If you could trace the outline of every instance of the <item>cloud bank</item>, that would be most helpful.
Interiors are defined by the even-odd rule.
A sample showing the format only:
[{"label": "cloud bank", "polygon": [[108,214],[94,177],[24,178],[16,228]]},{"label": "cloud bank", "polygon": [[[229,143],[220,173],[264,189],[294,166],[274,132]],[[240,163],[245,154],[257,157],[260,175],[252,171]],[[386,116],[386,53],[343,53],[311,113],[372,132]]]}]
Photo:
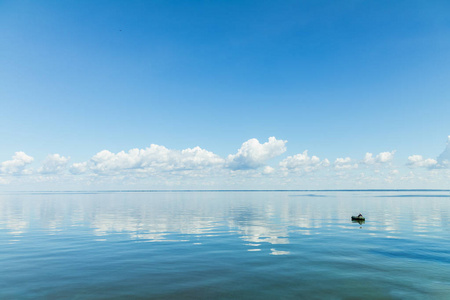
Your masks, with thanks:
[{"label": "cloud bank", "polygon": [[327,188],[332,184],[344,186],[348,184],[366,186],[370,184],[400,184],[404,182],[427,182],[434,181],[449,182],[450,176],[450,135],[446,148],[436,159],[424,157],[418,154],[408,156],[407,161],[399,164],[394,162],[396,151],[385,151],[375,155],[368,152],[360,159],[348,157],[339,157],[332,160],[309,154],[308,150],[285,157],[279,157],[286,152],[287,141],[270,136],[266,142],[261,142],[254,138],[245,141],[235,153],[222,157],[198,146],[181,150],[167,148],[161,145],[152,144],[144,149],[132,149],[115,153],[108,150],[102,150],[85,161],[72,162],[69,156],[58,154],[50,154],[34,167],[35,158],[21,151],[16,152],[10,159],[0,163],[0,184],[7,185],[13,182],[23,183],[53,181],[78,182],[82,185],[95,184],[114,181],[118,185],[144,182],[151,185],[158,182],[165,186],[183,186],[189,189],[193,183],[202,188],[209,186],[234,186],[238,183],[246,189],[252,183],[256,189],[271,187],[282,188],[290,183],[292,187],[299,187],[295,184],[304,184],[303,188],[316,187],[321,183]]},{"label": "cloud bank", "polygon": [[140,170],[148,173],[187,170],[196,170],[210,167],[219,166],[224,164],[224,159],[213,153],[199,147],[189,148],[180,151],[169,149],[163,146],[153,144],[149,147],[144,149],[132,149],[127,152],[123,151],[117,153],[113,153],[107,150],[103,150],[92,157],[89,162],[79,163],[72,165],[72,173],[77,174],[86,172],[89,170],[95,173],[104,174],[113,174],[128,170]]}]

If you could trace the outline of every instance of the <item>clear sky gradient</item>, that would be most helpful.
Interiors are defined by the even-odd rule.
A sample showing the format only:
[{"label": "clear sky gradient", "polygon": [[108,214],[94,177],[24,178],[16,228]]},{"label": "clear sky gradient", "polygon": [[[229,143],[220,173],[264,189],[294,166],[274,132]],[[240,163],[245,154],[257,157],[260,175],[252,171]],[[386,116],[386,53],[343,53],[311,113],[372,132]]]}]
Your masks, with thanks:
[{"label": "clear sky gradient", "polygon": [[[4,189],[22,182],[33,182],[48,155],[57,154],[68,159],[64,168],[53,172],[48,187],[69,176],[72,163],[92,162],[92,157],[104,149],[116,153],[136,148],[144,149],[154,143],[178,151],[198,146],[223,159],[221,166],[234,174],[219,174],[212,187],[236,187],[231,183],[236,175],[242,180],[238,187],[259,188],[257,180],[246,186],[244,173],[235,175],[241,169],[277,174],[283,160],[307,150],[309,154],[329,159],[331,169],[336,159],[349,157],[360,165],[366,153],[394,152],[395,157],[386,162],[401,174],[412,173],[410,156],[417,155],[436,160],[445,148],[450,129],[450,1],[411,1],[402,1],[0,1],[0,162],[10,161],[17,151],[34,158],[33,162],[14,170],[7,163],[0,172]],[[238,152],[244,142],[256,137],[262,145],[269,137],[288,142],[270,154],[243,163]],[[440,161],[420,172],[438,172],[434,183],[423,182],[422,187],[439,187],[446,184],[448,171]],[[161,185],[151,185],[153,175],[161,178],[161,174],[151,173],[138,187],[177,187],[169,175]],[[299,174],[280,175],[266,182],[283,182]],[[394,180],[394,187],[409,187],[418,183],[403,184]],[[316,177],[335,176],[322,169]],[[98,168],[88,167],[92,175],[99,174]],[[146,169],[142,164],[123,168]],[[344,182],[331,187],[349,187]],[[362,187],[374,187],[368,183],[362,183]],[[201,180],[191,186],[201,185]]]}]

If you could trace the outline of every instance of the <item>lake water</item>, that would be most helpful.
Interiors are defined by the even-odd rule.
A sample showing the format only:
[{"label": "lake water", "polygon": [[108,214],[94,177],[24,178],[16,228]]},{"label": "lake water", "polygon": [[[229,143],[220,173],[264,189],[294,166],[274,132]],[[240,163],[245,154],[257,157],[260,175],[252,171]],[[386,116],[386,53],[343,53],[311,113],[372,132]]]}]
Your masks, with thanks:
[{"label": "lake water", "polygon": [[[450,191],[320,192],[285,191],[281,192],[218,192],[107,192],[85,193],[13,193],[0,195],[0,299],[278,299],[450,299]],[[365,224],[352,223],[351,216],[362,212],[366,218]]]}]

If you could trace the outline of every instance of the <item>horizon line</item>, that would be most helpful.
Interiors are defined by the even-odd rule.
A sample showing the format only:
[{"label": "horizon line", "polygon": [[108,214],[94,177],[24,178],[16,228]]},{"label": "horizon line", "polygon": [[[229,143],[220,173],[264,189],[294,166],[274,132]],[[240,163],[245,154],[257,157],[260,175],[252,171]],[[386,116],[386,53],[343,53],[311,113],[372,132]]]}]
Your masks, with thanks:
[{"label": "horizon line", "polygon": [[0,194],[7,193],[78,193],[147,193],[170,192],[402,192],[400,191],[409,192],[429,192],[433,191],[438,192],[450,192],[450,189],[166,189],[138,189],[134,190],[130,189],[118,189],[116,190],[52,190],[8,191],[0,191]]}]

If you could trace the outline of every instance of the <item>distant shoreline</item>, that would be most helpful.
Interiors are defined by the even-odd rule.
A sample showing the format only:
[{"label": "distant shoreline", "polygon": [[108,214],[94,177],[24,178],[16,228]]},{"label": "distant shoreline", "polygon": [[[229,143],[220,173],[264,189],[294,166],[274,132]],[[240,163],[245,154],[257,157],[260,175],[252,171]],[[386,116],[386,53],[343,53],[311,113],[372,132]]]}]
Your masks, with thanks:
[{"label": "distant shoreline", "polygon": [[167,190],[162,190],[156,189],[158,190],[77,190],[73,191],[69,190],[53,191],[0,191],[0,194],[20,193],[27,194],[69,194],[114,193],[160,193],[169,192],[173,193],[188,192],[450,192],[450,189],[322,189],[298,189],[300,190],[292,189],[285,189],[287,190],[277,189],[253,190],[249,189],[237,190],[227,190],[223,189],[217,190],[191,190],[187,189],[173,190],[175,189]]}]

